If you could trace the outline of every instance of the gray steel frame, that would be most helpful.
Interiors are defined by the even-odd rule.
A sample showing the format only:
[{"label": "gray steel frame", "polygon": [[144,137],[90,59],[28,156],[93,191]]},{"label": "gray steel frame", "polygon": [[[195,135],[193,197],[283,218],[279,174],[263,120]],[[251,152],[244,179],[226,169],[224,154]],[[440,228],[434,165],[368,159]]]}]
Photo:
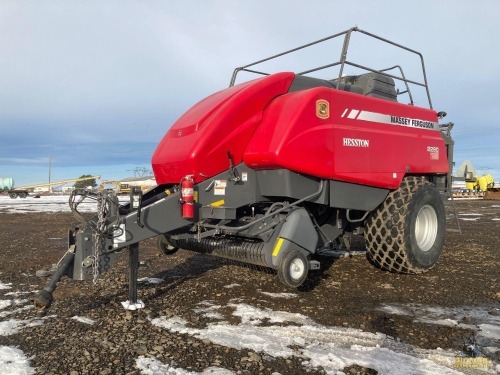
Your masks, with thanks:
[{"label": "gray steel frame", "polygon": [[[195,208],[195,218],[190,220],[183,219],[180,212],[180,192],[176,191],[145,206],[136,208],[123,215],[113,212],[107,217],[107,229],[117,231],[115,235],[103,235],[99,259],[99,273],[108,270],[114,261],[116,254],[124,248],[155,236],[168,234],[180,239],[209,237],[218,234],[226,234],[268,240],[271,233],[267,230],[276,226],[282,221],[280,215],[309,202],[347,210],[370,211],[384,200],[389,190],[346,183],[316,179],[287,170],[255,171],[241,164],[235,167],[240,176],[246,174],[246,181],[238,180],[230,181],[234,169],[230,169],[194,186],[198,196]],[[92,277],[91,266],[95,247],[93,235],[96,229],[96,217],[86,223],[76,223],[71,232],[69,245],[76,244],[75,266],[68,270],[67,275],[79,280]],[[274,208],[248,222],[240,222],[236,216],[236,209],[267,201],[267,202],[284,202],[280,207]],[[213,192],[215,180],[227,180],[227,186],[223,206],[211,206],[222,198]],[[354,190],[358,199],[348,199]],[[224,212],[220,213],[216,210],[228,210],[230,217]],[[151,196],[145,196],[145,202],[149,200]]]}]

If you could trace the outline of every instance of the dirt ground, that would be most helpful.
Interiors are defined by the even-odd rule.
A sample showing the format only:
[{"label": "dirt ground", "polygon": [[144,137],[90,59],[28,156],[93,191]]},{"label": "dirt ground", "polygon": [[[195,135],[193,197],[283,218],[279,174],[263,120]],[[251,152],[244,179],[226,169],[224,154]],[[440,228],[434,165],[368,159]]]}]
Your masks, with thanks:
[{"label": "dirt ground", "polygon": [[[15,335],[0,336],[0,345],[15,345],[23,351],[40,374],[117,373],[135,374],[134,361],[138,354],[153,352],[163,362],[174,359],[177,366],[201,372],[206,366],[216,364],[236,372],[298,374],[305,371],[300,361],[293,358],[284,360],[261,357],[260,361],[245,363],[248,350],[239,351],[199,341],[195,347],[186,343],[187,338],[153,328],[147,329],[144,320],[163,315],[181,315],[194,326],[203,326],[207,321],[193,313],[193,306],[208,300],[224,307],[241,296],[257,305],[274,310],[305,314],[321,325],[356,328],[364,331],[389,335],[401,342],[423,349],[451,349],[460,351],[473,336],[480,347],[500,348],[497,337],[477,339],[481,324],[475,313],[453,316],[460,324],[434,324],[428,320],[446,319],[446,314],[439,316],[441,310],[448,311],[480,309],[490,315],[500,315],[500,201],[456,201],[461,232],[448,231],[442,258],[432,270],[422,275],[403,275],[386,272],[372,266],[363,255],[363,241],[356,241],[352,253],[338,258],[327,255],[322,259],[323,269],[312,273],[306,283],[297,291],[299,299],[268,298],[263,300],[262,291],[272,293],[291,292],[278,282],[275,273],[253,267],[244,267],[209,256],[190,253],[182,250],[171,256],[159,255],[153,239],[141,244],[141,265],[138,277],[157,277],[167,281],[161,284],[139,284],[139,296],[147,305],[146,309],[126,314],[119,304],[128,297],[126,256],[121,257],[119,264],[96,284],[63,279],[55,293],[55,301],[49,313],[59,318],[47,320],[42,327],[27,327]],[[31,292],[41,289],[47,279],[35,277],[35,272],[57,262],[65,251],[67,230],[74,219],[70,213],[41,213],[13,214],[0,211],[0,282],[22,287]],[[99,323],[101,336],[69,318],[76,315],[86,315]],[[448,228],[457,230],[457,223],[449,202],[447,208]],[[491,349],[485,354],[494,365],[500,358],[500,351]],[[343,370],[347,373],[377,373],[367,369],[353,367]],[[0,299],[5,297],[6,290],[0,290]],[[35,314],[33,310],[26,310],[26,316]],[[238,283],[240,288],[224,288]],[[319,369],[308,373],[323,373]],[[403,315],[398,309],[408,312]]]}]

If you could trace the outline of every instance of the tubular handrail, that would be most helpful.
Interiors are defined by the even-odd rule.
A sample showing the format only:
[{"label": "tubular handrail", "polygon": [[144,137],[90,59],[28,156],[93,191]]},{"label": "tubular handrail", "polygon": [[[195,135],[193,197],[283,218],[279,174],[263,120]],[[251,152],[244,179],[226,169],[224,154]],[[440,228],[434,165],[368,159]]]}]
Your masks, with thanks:
[{"label": "tubular handrail", "polygon": [[[432,110],[432,105],[423,56],[420,52],[358,28],[357,26],[344,31],[294,48],[234,69],[229,86],[234,86],[238,73],[242,71],[263,75],[270,75],[270,73],[263,72],[258,70],[250,69],[249,68],[280,57],[344,35],[342,50],[339,61],[300,72],[295,74],[302,75],[340,65],[337,81],[337,89],[339,88],[345,65],[356,67],[368,71],[378,73],[397,80],[404,82],[405,86],[410,98],[410,101],[413,105],[413,99],[408,84],[410,83],[425,88],[429,106]],[[402,49],[410,53],[415,54],[419,57],[422,70],[423,82],[407,79],[404,74],[402,69],[399,65],[389,68],[380,70],[374,69],[349,61],[347,56],[352,32],[357,32]],[[398,68],[401,74],[401,77],[386,72],[396,68]]]},{"label": "tubular handrail", "polygon": [[395,66],[383,69],[380,70],[381,73],[384,72],[395,69],[399,69],[400,72],[404,82],[406,88],[406,92],[408,93],[410,99],[410,103],[413,105],[414,104],[413,99],[410,88],[409,89],[408,81],[407,81],[402,68],[400,65],[395,65]]}]

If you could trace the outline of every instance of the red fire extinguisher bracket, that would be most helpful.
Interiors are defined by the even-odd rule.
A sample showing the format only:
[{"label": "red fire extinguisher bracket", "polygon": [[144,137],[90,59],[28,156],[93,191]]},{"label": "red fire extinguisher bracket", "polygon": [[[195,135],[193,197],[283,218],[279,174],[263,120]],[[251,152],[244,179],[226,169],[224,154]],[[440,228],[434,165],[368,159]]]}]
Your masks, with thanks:
[{"label": "red fire extinguisher bracket", "polygon": [[186,175],[181,181],[181,200],[182,214],[182,218],[187,219],[194,219],[194,181],[192,175]]}]

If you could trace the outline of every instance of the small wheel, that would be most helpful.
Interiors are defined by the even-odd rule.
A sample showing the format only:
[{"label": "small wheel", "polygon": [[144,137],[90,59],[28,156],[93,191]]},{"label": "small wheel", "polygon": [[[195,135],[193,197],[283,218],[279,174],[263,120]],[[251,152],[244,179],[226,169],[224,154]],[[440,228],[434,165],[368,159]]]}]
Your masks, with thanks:
[{"label": "small wheel", "polygon": [[178,251],[179,248],[173,246],[169,243],[167,238],[163,235],[162,235],[158,237],[158,240],[157,245],[161,254],[167,255],[171,255]]},{"label": "small wheel", "polygon": [[18,195],[16,194],[18,193],[9,193],[10,198],[12,199],[16,199]]},{"label": "small wheel", "polygon": [[296,250],[290,250],[283,255],[278,266],[278,276],[280,280],[284,285],[295,288],[299,286],[306,280],[308,273],[309,263],[304,253]]},{"label": "small wheel", "polygon": [[27,197],[27,193],[22,192],[22,193],[17,194],[19,195],[19,198],[26,198]]}]

